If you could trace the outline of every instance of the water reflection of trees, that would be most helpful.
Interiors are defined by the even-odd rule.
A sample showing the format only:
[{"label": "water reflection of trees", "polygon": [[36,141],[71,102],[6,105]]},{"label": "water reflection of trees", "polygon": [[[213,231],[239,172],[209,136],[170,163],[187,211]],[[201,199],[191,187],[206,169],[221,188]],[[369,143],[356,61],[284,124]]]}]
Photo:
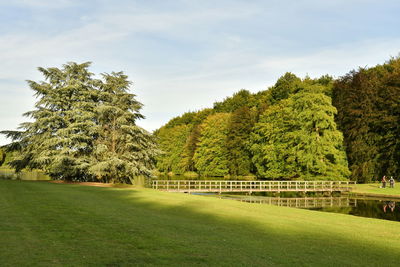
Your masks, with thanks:
[{"label": "water reflection of trees", "polygon": [[320,211],[347,214],[364,217],[383,219],[396,221],[400,221],[400,202],[389,200],[363,199],[358,199],[347,197],[267,197],[260,197],[237,195],[232,195],[230,196],[220,196],[223,198],[227,198],[250,203],[269,204],[273,205],[290,207],[311,209]]},{"label": "water reflection of trees", "polygon": [[400,204],[393,201],[377,200],[357,199],[357,206],[353,207],[349,209],[338,208],[334,209],[330,208],[326,208],[320,209],[323,211],[344,213],[353,215],[357,216],[373,218],[384,219],[396,221],[400,221]]},{"label": "water reflection of trees", "polygon": [[353,208],[354,207],[347,207],[336,206],[332,207],[325,207],[320,209],[316,209],[318,210],[326,212],[340,213],[345,214],[350,214]]}]

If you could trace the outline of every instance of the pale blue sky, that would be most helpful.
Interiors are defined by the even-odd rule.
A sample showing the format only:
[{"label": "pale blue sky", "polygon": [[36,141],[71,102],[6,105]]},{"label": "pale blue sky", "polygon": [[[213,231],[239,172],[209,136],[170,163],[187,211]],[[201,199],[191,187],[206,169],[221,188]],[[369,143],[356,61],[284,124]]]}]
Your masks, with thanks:
[{"label": "pale blue sky", "polygon": [[[400,52],[400,1],[382,0],[310,0],[250,1],[230,0],[211,1],[177,0],[173,1],[163,0],[132,1],[124,0],[79,1],[57,0],[22,0],[6,1],[0,0],[0,130],[16,129],[20,123],[26,120],[21,114],[32,109],[35,100],[25,80],[43,80],[35,68],[59,66],[68,61],[93,61],[91,70],[97,73],[123,70],[134,83],[133,91],[144,105],[142,113],[147,117],[138,124],[151,131],[159,127],[173,117],[187,111],[205,108],[243,88],[256,92],[273,84],[280,75],[288,70],[302,77],[307,74],[313,77],[328,73],[338,77],[359,66],[371,66],[381,63]],[[0,145],[9,142],[0,135]]]}]

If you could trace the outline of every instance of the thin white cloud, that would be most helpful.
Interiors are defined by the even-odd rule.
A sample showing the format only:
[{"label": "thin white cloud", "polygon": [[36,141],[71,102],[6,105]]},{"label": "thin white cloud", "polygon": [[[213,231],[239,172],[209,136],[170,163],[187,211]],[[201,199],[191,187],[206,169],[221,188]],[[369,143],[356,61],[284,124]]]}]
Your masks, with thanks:
[{"label": "thin white cloud", "polygon": [[400,51],[400,38],[393,39],[373,39],[339,45],[317,50],[312,53],[289,57],[273,57],[264,59],[264,62],[259,66],[267,71],[279,71],[283,72],[290,71],[302,76],[309,75],[312,77],[327,74],[338,76],[344,75],[351,70],[361,67],[371,67],[377,64],[382,64],[391,57],[398,56]]},{"label": "thin white cloud", "polygon": [[4,0],[6,1],[0,1],[1,6],[2,5],[15,6],[27,8],[38,8],[55,9],[59,9],[71,6],[76,4],[80,2],[78,2],[69,0],[16,0],[10,1]]}]

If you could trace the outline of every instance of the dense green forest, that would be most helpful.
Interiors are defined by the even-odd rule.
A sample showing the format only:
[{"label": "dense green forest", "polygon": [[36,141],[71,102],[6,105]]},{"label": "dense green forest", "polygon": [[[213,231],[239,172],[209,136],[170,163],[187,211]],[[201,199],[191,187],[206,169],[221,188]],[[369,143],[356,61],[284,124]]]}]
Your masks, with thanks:
[{"label": "dense green forest", "polygon": [[347,155],[349,164],[353,179],[364,182],[370,181],[377,177],[381,177],[385,175],[400,177],[400,58],[394,58],[382,65],[371,68],[361,68],[356,71],[352,71],[346,75],[335,81],[333,93],[333,103],[338,110],[338,114],[336,120],[340,128],[344,135]]},{"label": "dense green forest", "polygon": [[160,172],[179,175],[196,173],[206,176],[218,176],[227,178],[249,176],[271,179],[334,180],[351,178],[360,182],[375,180],[385,174],[400,177],[400,59],[396,58],[376,67],[354,70],[336,80],[327,75],[314,79],[307,77],[302,79],[289,72],[278,79],[275,85],[264,91],[253,93],[243,89],[222,101],[214,103],[214,107],[194,112],[188,112],[171,120],[155,132],[159,146],[163,153],[157,157],[157,167]]},{"label": "dense green forest", "polygon": [[88,70],[90,63],[69,63],[60,68],[38,68],[45,78],[42,82],[28,81],[38,100],[35,109],[24,114],[31,118],[31,122],[21,123],[19,131],[2,131],[14,141],[0,150],[0,163],[4,163],[5,151],[14,151],[12,160],[6,163],[18,171],[24,169],[41,169],[54,179],[114,182],[130,182],[135,176],[150,176],[155,166],[160,173],[192,177],[196,175],[232,178],[255,177],[268,179],[335,180],[352,179],[362,183],[376,180],[384,175],[400,177],[400,58],[394,58],[383,64],[368,68],[359,68],[337,79],[327,75],[317,78],[300,78],[291,73],[284,74],[268,90],[252,93],[243,89],[222,101],[214,103],[213,107],[185,113],[171,120],[152,135],[136,125],[136,121],[144,116],[139,112],[142,106],[129,91],[131,83],[122,72],[103,74],[99,80]]}]

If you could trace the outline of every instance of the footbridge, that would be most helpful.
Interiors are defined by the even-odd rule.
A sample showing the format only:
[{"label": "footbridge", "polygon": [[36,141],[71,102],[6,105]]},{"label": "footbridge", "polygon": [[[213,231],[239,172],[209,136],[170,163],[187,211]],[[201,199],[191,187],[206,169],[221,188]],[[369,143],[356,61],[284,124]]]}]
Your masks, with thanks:
[{"label": "footbridge", "polygon": [[249,193],[256,192],[347,192],[351,191],[355,182],[347,181],[247,181],[225,180],[152,180],[152,188],[163,191],[174,192],[192,193],[199,192],[221,193],[230,192],[245,192]]}]

